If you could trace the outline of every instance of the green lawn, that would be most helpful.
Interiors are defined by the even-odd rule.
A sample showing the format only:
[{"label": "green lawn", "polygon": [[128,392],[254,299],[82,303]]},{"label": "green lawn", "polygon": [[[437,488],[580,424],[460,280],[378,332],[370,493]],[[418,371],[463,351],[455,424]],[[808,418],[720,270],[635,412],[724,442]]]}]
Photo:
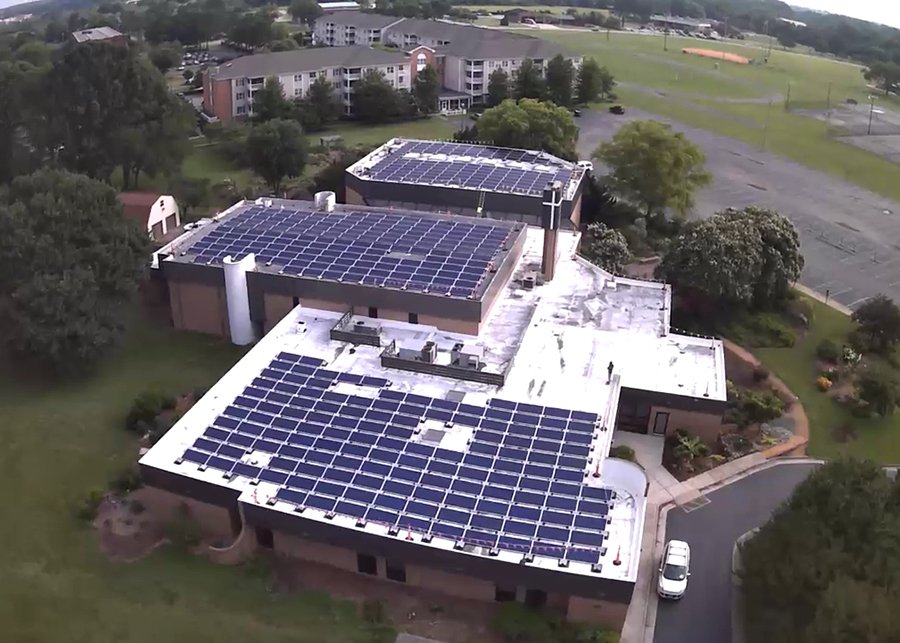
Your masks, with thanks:
[{"label": "green lawn", "polygon": [[0,459],[4,480],[0,494],[0,640],[18,643],[138,643],[164,641],[207,641],[243,643],[250,641],[306,643],[365,641],[362,626],[350,604],[315,595],[274,595],[266,591],[267,577],[260,567],[222,568],[198,558],[162,550],[139,564],[111,565],[98,552],[93,531],[75,520],[72,512],[92,488],[101,487],[136,455],[136,445],[120,426],[128,405],[139,392],[148,389],[177,393],[213,383],[241,354],[237,349],[223,342],[139,323],[129,335],[123,347],[96,375],[87,373],[69,384],[30,384],[11,363],[0,363],[0,415],[4,441]]},{"label": "green lawn", "polygon": [[[841,344],[853,325],[849,317],[817,301],[811,301],[814,311],[810,329],[792,348],[756,348],[754,352],[770,371],[780,377],[801,400],[810,421],[810,441],[807,451],[812,456],[830,458],[847,455],[869,458],[884,464],[900,464],[900,415],[865,420],[852,417],[848,411],[816,388],[815,348],[823,339],[830,338]],[[847,425],[852,426],[855,437],[842,444],[833,436],[836,428]]]},{"label": "green lawn", "polygon": [[500,14],[518,8],[533,12],[542,12],[546,11],[557,14],[565,14],[569,8],[573,8],[580,12],[589,12],[593,10],[602,13],[609,13],[605,10],[601,10],[585,7],[554,6],[548,5],[529,5],[525,6],[509,5],[496,5],[487,4],[483,5],[460,5],[455,8],[465,9],[474,12],[478,12],[482,11]]}]

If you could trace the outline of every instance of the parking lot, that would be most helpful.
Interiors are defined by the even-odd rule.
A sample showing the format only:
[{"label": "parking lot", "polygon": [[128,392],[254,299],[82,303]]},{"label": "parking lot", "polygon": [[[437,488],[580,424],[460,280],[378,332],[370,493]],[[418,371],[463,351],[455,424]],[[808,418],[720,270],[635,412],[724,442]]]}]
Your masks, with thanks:
[{"label": "parking lot", "polygon": [[853,309],[870,297],[882,292],[900,302],[900,204],[836,178],[732,139],[670,121],[643,111],[629,108],[625,117],[597,111],[585,112],[577,121],[581,131],[578,147],[580,158],[588,158],[600,142],[607,140],[628,120],[653,119],[670,123],[703,149],[707,158],[707,168],[714,176],[713,183],[698,194],[695,216],[706,216],[728,207],[738,208],[753,205],[774,209],[788,217],[798,229],[806,263],[801,283]]}]

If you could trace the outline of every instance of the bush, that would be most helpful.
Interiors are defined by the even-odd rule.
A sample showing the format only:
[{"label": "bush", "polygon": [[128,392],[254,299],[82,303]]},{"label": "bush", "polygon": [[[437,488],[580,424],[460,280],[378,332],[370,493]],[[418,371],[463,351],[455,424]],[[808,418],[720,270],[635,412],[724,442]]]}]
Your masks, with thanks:
[{"label": "bush", "polygon": [[510,602],[502,604],[497,610],[493,622],[493,627],[503,640],[509,643],[549,643],[560,640],[559,630],[561,623],[550,614],[529,609],[520,603]]},{"label": "bush", "polygon": [[816,381],[816,385],[819,390],[823,392],[828,391],[832,386],[832,381],[824,376],[819,376]]},{"label": "bush", "polygon": [[175,516],[172,521],[168,524],[168,536],[171,542],[178,546],[189,548],[193,548],[201,542],[201,538],[199,530],[190,513],[189,508],[186,503],[181,503],[178,508]]},{"label": "bush", "polygon": [[860,377],[857,387],[859,398],[868,404],[871,410],[883,416],[893,413],[897,400],[900,385],[894,372],[885,368],[872,367]]},{"label": "bush", "polygon": [[633,448],[626,445],[619,445],[617,446],[613,446],[610,450],[609,456],[637,463],[636,455]]},{"label": "bush", "polygon": [[754,382],[759,383],[766,381],[770,375],[770,371],[766,368],[762,366],[758,366],[753,369],[752,377]]},{"label": "bush", "polygon": [[739,344],[750,347],[762,347],[783,348],[792,347],[796,340],[796,334],[779,315],[771,313],[758,313],[749,315],[744,315],[731,324],[726,334]]},{"label": "bush", "polygon": [[781,416],[785,409],[785,402],[771,391],[756,391],[744,388],[731,386],[729,390],[729,400],[725,415],[726,421],[731,422],[742,428],[754,424],[769,422]]},{"label": "bush", "polygon": [[367,599],[362,604],[361,610],[363,620],[370,625],[381,625],[389,622],[387,611],[384,601],[376,599]]},{"label": "bush", "polygon": [[109,486],[110,490],[118,494],[126,494],[142,487],[142,481],[139,472],[133,467],[128,467],[117,476],[111,480]]},{"label": "bush", "polygon": [[165,408],[175,408],[174,398],[153,392],[144,392],[136,397],[125,419],[125,425],[126,429],[132,432],[138,433],[147,426],[152,426],[158,416]]},{"label": "bush", "polygon": [[838,343],[831,339],[824,339],[816,346],[816,355],[820,360],[831,363],[836,363],[841,355],[841,348]]},{"label": "bush", "polygon": [[101,489],[93,489],[83,501],[76,511],[76,515],[78,519],[87,522],[93,521],[96,516],[98,510],[106,495],[105,491]]}]

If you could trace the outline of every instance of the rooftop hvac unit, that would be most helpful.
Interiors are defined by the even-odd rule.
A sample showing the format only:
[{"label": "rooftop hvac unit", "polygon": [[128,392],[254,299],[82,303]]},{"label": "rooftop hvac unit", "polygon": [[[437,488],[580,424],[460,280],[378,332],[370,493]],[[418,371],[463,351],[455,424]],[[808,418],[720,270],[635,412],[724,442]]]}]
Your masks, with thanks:
[{"label": "rooftop hvac unit", "polygon": [[324,212],[332,212],[335,210],[336,196],[333,191],[324,191],[318,192],[314,195],[314,202],[316,210]]},{"label": "rooftop hvac unit", "polygon": [[363,335],[372,336],[378,336],[380,333],[380,327],[376,324],[370,323],[360,320],[355,323],[353,327],[353,332]]},{"label": "rooftop hvac unit", "polygon": [[528,275],[523,278],[522,283],[524,290],[533,290],[536,284],[536,279],[534,275]]},{"label": "rooftop hvac unit", "polygon": [[435,342],[428,340],[425,344],[421,350],[421,361],[428,363],[434,363],[436,359],[437,353],[437,347]]}]

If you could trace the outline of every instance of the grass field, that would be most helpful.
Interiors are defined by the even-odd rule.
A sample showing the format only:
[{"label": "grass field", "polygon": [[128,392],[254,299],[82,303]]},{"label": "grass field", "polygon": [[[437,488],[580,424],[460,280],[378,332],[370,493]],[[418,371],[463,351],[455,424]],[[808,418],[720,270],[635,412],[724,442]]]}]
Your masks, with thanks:
[{"label": "grass field", "polygon": [[121,426],[127,408],[136,394],[149,389],[177,393],[213,383],[241,354],[231,345],[207,338],[141,324],[136,325],[121,350],[95,374],[86,373],[70,384],[32,384],[10,363],[0,363],[0,413],[4,442],[0,457],[4,480],[0,495],[0,632],[0,640],[19,643],[148,643],[160,641],[304,643],[365,641],[364,628],[351,605],[319,595],[276,595],[266,591],[267,576],[261,567],[228,568],[164,549],[142,562],[129,565],[111,565],[98,552],[93,531],[76,521],[72,512],[92,488],[104,487],[112,475],[134,459],[136,446]]},{"label": "grass field", "polygon": [[606,13],[608,11],[582,7],[539,5],[516,6],[518,5],[496,5],[487,4],[483,5],[458,5],[457,8],[464,9],[474,12],[487,12],[501,14],[516,8],[520,8],[535,12],[548,12],[556,14],[565,14],[568,9],[573,8],[580,12],[589,12],[593,10],[602,13]]},{"label": "grass field", "polygon": [[[896,414],[883,418],[861,419],[852,417],[849,411],[818,390],[815,384],[816,372],[816,346],[827,337],[842,345],[853,324],[849,317],[820,302],[809,300],[813,307],[813,315],[809,331],[791,348],[756,348],[754,352],[772,373],[777,374],[801,400],[810,422],[810,441],[807,451],[810,455],[830,459],[845,455],[867,458],[883,464],[900,464],[900,415]],[[843,443],[835,439],[835,430],[842,426],[851,426],[855,436]]]},{"label": "grass field", "polygon": [[[616,91],[623,103],[758,146],[900,201],[900,184],[897,180],[898,165],[878,156],[830,138],[827,123],[784,110],[785,98],[790,91],[791,104],[825,109],[829,99],[833,105],[851,98],[862,103],[868,102],[869,92],[859,67],[848,63],[795,53],[773,51],[768,63],[741,65],[714,61],[681,53],[684,47],[706,47],[736,53],[758,61],[765,57],[767,50],[758,43],[723,43],[676,37],[669,38],[667,52],[662,37],[613,32],[607,41],[606,33],[542,30],[536,34],[606,64],[622,84]],[[889,109],[900,109],[897,104],[879,96],[875,105]]]}]

